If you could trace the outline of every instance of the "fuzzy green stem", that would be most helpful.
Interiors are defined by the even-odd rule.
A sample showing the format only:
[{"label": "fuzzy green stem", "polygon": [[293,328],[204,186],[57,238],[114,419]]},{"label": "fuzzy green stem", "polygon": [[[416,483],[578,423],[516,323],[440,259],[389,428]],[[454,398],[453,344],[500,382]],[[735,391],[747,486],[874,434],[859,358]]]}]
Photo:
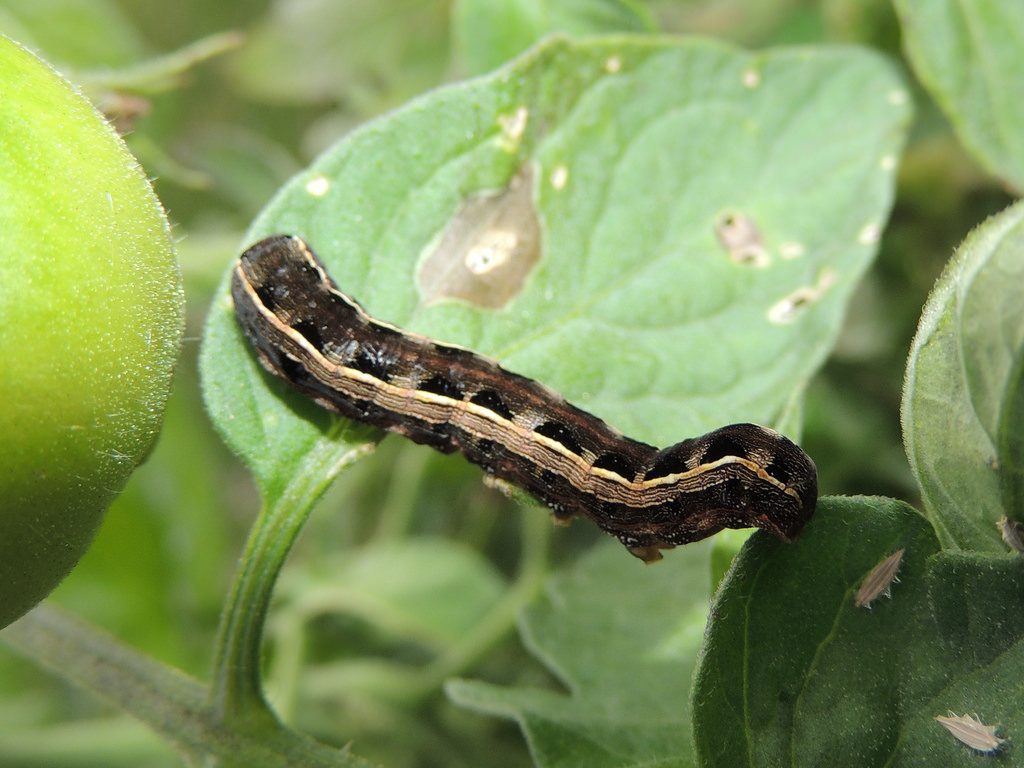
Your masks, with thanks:
[{"label": "fuzzy green stem", "polygon": [[211,692],[211,704],[226,720],[239,719],[257,722],[261,728],[278,722],[267,704],[262,691],[261,642],[274,586],[285,561],[316,501],[340,471],[372,449],[372,445],[356,446],[340,445],[325,439],[319,450],[311,451],[306,462],[279,496],[267,500],[250,534],[222,617],[218,634]]},{"label": "fuzzy green stem", "polygon": [[221,766],[259,766],[263,768],[284,768],[296,765],[336,768],[343,766],[365,768],[368,764],[343,752],[323,745],[283,727],[259,728],[250,720],[248,727],[223,719],[210,703],[206,687],[196,680],[125,645],[101,630],[55,607],[44,604],[0,632],[0,641],[133,716],[170,742],[195,765],[216,763]]}]

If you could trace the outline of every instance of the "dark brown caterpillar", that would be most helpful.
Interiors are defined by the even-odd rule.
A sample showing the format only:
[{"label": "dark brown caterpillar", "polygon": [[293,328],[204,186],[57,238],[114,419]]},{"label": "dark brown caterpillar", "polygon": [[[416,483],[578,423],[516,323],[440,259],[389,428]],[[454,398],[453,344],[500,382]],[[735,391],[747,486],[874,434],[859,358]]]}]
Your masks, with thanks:
[{"label": "dark brown caterpillar", "polygon": [[816,468],[802,449],[775,431],[752,424],[734,424],[661,450],[628,438],[536,381],[504,370],[497,363],[472,351],[427,339],[370,318],[357,302],[339,291],[310,247],[298,236],[276,235],[260,241],[243,253],[233,273],[232,292],[237,318],[256,350],[263,366],[321,405],[345,417],[385,428],[446,453],[458,450],[497,479],[517,484],[551,508],[557,521],[568,522],[575,514],[588,517],[646,562],[659,560],[660,550],[702,539],[724,528],[762,527],[786,542],[795,538],[814,512],[817,495]]}]

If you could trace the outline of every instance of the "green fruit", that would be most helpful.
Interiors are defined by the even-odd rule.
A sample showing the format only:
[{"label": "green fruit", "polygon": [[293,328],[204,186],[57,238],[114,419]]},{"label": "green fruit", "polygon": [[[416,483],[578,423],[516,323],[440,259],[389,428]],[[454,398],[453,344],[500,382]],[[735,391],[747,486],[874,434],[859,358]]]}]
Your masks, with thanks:
[{"label": "green fruit", "polygon": [[42,61],[0,36],[0,628],[39,602],[66,576],[90,544],[107,507],[151,447],[160,426],[183,328],[183,292],[164,214],[140,168],[124,145],[91,105]]}]

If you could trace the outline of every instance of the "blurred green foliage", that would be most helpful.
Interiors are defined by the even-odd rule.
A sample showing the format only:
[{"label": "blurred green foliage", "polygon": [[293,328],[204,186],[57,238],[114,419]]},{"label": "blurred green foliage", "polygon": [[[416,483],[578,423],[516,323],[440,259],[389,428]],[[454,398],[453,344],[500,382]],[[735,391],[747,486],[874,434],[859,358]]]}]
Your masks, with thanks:
[{"label": "blurred green foliage", "polygon": [[[138,648],[204,679],[218,613],[258,499],[250,478],[215,435],[202,408],[196,374],[197,340],[214,287],[253,217],[287,179],[346,131],[436,85],[474,73],[486,60],[478,45],[479,3],[411,0],[184,0],[171,4],[129,0],[0,0],[0,31],[37,50],[112,116],[151,177],[176,229],[188,303],[186,342],[159,446],[109,512],[96,543],[55,599]],[[939,108],[917,89],[917,124],[901,166],[895,211],[883,235],[880,255],[858,291],[837,350],[807,392],[804,446],[818,463],[822,493],[880,493],[918,503],[899,435],[899,404],[906,356],[927,292],[955,247],[980,220],[1007,205],[1009,193],[965,152]],[[479,486],[479,473],[462,462],[390,439],[332,488],[289,562],[286,580],[315,582],[329,565],[331,551],[368,539],[378,526],[398,525],[467,542],[486,553],[501,573],[510,575],[522,536],[511,506]],[[458,709],[437,689],[412,701],[390,697],[380,681],[350,679],[344,695],[319,695],[285,708],[294,723],[326,741],[356,739],[361,754],[389,766],[527,766],[531,762],[515,727]],[[0,648],[0,763],[7,766],[178,765],[172,750],[133,722]],[[756,48],[782,44],[836,42],[869,46],[902,60],[900,27],[890,3],[879,0],[775,0],[755,4],[739,0],[607,3],[603,20],[670,33],[707,35]],[[306,660],[375,653],[415,659],[424,651],[355,616],[320,618],[310,625]],[[499,683],[546,686],[548,675],[510,638],[465,673]],[[577,525],[555,541],[555,561],[583,549],[595,532]],[[549,32],[554,15],[542,13],[517,27],[517,34]],[[534,6],[572,6],[589,14],[579,28],[593,30],[593,4],[548,2]],[[188,67],[166,63],[151,72],[146,63],[185,50]],[[357,516],[331,514],[343,502],[361,510]],[[273,624],[272,637],[288,637],[289,627]],[[233,30],[243,37],[212,37]]]}]

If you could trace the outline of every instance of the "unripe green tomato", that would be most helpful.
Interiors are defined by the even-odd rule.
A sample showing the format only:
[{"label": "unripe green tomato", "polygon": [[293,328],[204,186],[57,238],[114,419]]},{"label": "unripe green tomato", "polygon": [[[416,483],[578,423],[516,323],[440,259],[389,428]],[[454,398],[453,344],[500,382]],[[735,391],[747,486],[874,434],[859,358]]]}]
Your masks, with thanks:
[{"label": "unripe green tomato", "polygon": [[140,168],[122,142],[89,103],[42,61],[6,38],[0,37],[0,627],[7,625],[44,597],[64,578],[88,547],[108,506],[151,447],[160,426],[183,328],[183,292],[164,214]]}]

